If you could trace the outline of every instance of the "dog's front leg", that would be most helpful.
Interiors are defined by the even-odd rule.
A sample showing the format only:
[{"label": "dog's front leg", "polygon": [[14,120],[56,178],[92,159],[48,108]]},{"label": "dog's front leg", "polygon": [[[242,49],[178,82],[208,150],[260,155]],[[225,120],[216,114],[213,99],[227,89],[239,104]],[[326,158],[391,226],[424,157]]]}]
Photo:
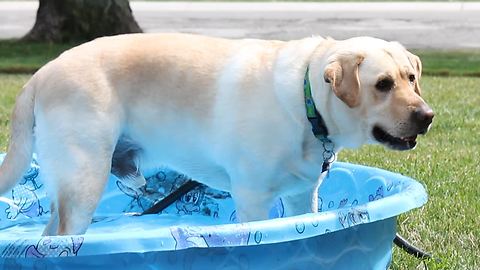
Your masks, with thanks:
[{"label": "dog's front leg", "polygon": [[231,191],[232,197],[235,203],[235,206],[237,218],[240,222],[247,222],[252,221],[263,220],[268,219],[269,210],[273,205],[275,198],[274,194],[265,190],[261,189],[257,187],[253,187],[249,188],[245,186],[237,187],[233,186]]},{"label": "dog's front leg", "polygon": [[318,212],[318,188],[314,188],[301,193],[296,194],[292,195],[288,195],[281,198],[284,205],[285,212],[285,216],[292,216],[299,215],[307,213],[314,213]]},{"label": "dog's front leg", "polygon": [[[296,192],[287,192],[282,195],[282,200],[284,207],[285,212],[285,216],[290,216],[299,215],[307,213],[317,213],[319,208],[318,201],[318,190],[321,183],[325,175],[326,174],[322,174],[318,179],[311,182],[307,180],[308,182],[298,183],[304,185],[304,189]],[[293,179],[292,181],[300,182],[299,179]]]}]

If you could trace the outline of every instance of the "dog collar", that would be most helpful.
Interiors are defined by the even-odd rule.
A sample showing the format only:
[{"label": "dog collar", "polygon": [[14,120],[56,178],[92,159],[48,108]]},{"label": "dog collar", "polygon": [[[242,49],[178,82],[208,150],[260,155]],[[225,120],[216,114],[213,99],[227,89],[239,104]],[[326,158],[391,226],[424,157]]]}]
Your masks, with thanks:
[{"label": "dog collar", "polygon": [[305,73],[304,82],[304,87],[305,105],[306,109],[307,117],[312,127],[312,131],[316,138],[320,140],[322,144],[324,149],[323,156],[322,173],[329,171],[331,163],[335,160],[334,144],[328,137],[328,129],[321,115],[317,110],[314,101],[312,97],[310,80],[308,75],[309,69],[308,66]]},{"label": "dog collar", "polygon": [[307,68],[304,79],[304,86],[305,102],[307,117],[312,126],[312,131],[317,138],[321,140],[326,139],[328,135],[328,130],[324,121],[322,117],[318,112],[315,105],[311,92],[311,86],[308,74],[309,68]]}]

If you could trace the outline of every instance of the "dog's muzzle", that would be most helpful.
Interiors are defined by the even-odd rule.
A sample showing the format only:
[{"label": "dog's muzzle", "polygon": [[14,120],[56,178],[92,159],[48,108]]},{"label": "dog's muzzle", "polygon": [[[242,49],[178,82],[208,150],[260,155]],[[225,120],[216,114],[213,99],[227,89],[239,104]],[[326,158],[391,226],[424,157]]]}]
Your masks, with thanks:
[{"label": "dog's muzzle", "polygon": [[380,143],[392,149],[401,151],[413,149],[417,144],[416,140],[418,135],[423,135],[427,133],[433,121],[434,113],[432,109],[426,105],[418,108],[411,113],[410,120],[411,127],[412,133],[405,136],[401,136],[397,137],[387,132],[385,129],[376,124],[372,130],[372,134],[375,139]]}]

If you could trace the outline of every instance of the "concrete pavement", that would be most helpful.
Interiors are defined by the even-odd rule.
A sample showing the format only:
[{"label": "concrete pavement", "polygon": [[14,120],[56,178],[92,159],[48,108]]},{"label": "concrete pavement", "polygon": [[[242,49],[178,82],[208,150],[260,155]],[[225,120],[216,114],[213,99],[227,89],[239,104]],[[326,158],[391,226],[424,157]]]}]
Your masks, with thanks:
[{"label": "concrete pavement", "polygon": [[[235,38],[245,38],[293,39],[314,35],[330,36],[339,39],[363,35],[374,36],[389,40],[397,40],[411,48],[480,48],[480,2],[399,2],[377,3],[335,3],[261,2],[256,3],[222,2],[153,2],[131,1],[131,7],[138,22],[145,32],[187,32]],[[36,10],[39,4],[35,1],[29,2],[0,1],[0,38],[22,37],[34,23]]]}]

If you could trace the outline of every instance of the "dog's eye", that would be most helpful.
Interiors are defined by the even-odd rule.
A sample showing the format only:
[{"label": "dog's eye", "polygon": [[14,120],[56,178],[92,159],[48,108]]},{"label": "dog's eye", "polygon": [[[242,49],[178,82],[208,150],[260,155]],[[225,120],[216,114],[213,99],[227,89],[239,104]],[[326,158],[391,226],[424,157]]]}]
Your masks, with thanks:
[{"label": "dog's eye", "polygon": [[389,78],[385,78],[378,81],[375,86],[379,91],[385,92],[389,91],[393,88],[394,84],[394,82],[393,80]]},{"label": "dog's eye", "polygon": [[416,78],[415,75],[411,74],[410,73],[409,78],[410,83],[414,83]]}]

